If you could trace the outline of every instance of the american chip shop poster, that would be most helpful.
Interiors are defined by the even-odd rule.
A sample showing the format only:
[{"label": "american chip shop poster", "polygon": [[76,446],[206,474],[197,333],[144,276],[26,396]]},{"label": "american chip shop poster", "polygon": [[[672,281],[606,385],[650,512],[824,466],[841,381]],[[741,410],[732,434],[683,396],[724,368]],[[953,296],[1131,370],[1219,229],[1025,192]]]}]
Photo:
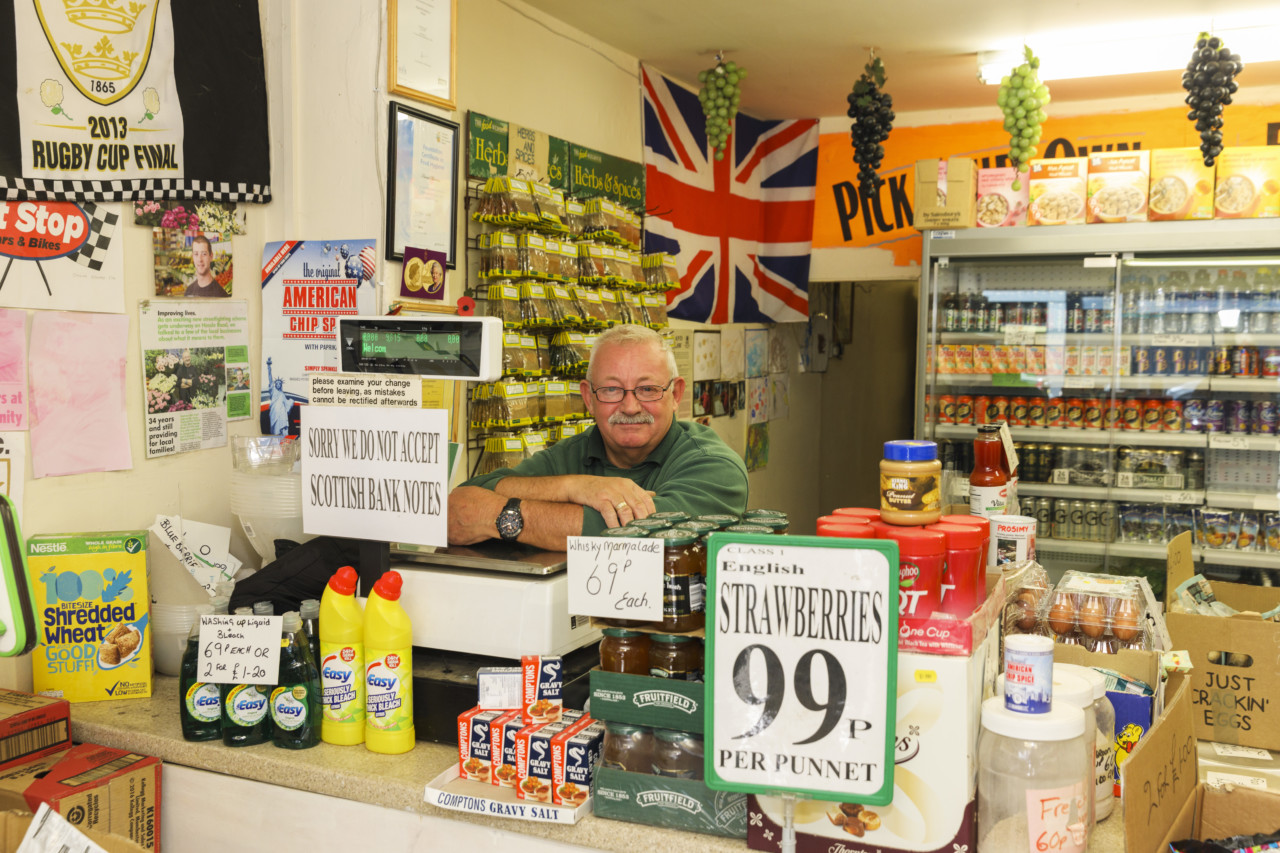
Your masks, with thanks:
[{"label": "american chip shop poster", "polygon": [[274,242],[264,246],[262,270],[262,357],[259,411],[261,433],[272,435],[299,435],[299,409],[309,401],[308,372],[334,372],[338,371],[337,318],[377,313],[376,285],[372,282],[376,264],[374,239],[343,239]]},{"label": "american chip shop poster", "polygon": [[0,307],[114,313],[124,313],[123,251],[118,231],[122,205],[90,202],[21,201],[0,201]]},{"label": "american chip shop poster", "polygon": [[253,415],[248,357],[248,306],[244,300],[228,300],[220,302],[194,301],[144,300],[139,304],[139,339],[141,344],[146,415],[146,456],[151,458],[222,446],[227,443],[227,421],[249,418]]}]

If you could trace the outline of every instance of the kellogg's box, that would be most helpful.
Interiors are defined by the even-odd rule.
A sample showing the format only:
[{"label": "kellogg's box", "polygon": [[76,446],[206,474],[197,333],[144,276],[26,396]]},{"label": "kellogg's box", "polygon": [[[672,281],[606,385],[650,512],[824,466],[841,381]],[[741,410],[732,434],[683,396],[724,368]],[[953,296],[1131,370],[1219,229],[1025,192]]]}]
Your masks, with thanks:
[{"label": "kellogg's box", "polygon": [[152,658],[149,631],[149,600],[146,553],[147,531],[116,532],[34,536],[27,540],[29,581],[40,641],[31,653],[34,692],[75,702],[147,697],[151,695]]}]

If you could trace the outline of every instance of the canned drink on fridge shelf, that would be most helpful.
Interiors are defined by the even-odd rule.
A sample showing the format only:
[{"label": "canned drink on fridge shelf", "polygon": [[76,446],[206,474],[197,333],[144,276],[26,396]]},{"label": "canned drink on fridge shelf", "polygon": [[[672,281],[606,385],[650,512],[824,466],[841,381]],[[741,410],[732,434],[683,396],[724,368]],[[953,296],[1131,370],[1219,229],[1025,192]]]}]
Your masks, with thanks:
[{"label": "canned drink on fridge shelf", "polygon": [[1219,398],[1211,398],[1205,403],[1204,428],[1205,433],[1224,433],[1226,429],[1226,402]]},{"label": "canned drink on fridge shelf", "polygon": [[1136,431],[1142,429],[1143,413],[1143,400],[1136,398],[1128,398],[1122,403],[1121,416],[1121,425],[1123,429]]},{"label": "canned drink on fridge shelf", "polygon": [[1025,346],[1025,364],[1024,368],[1026,372],[1039,375],[1046,373],[1046,346],[1037,344]]},{"label": "canned drink on fridge shelf", "polygon": [[1155,346],[1150,348],[1150,371],[1152,375],[1162,376],[1170,374],[1169,348],[1162,346]]},{"label": "canned drink on fridge shelf", "polygon": [[1079,398],[1070,398],[1065,401],[1064,410],[1064,426],[1067,428],[1074,428],[1078,429],[1084,427],[1084,401]]},{"label": "canned drink on fridge shelf", "polygon": [[978,395],[974,397],[973,410],[975,423],[979,425],[991,423],[990,417],[992,413],[991,406],[991,397],[984,395]]},{"label": "canned drink on fridge shelf", "polygon": [[1104,428],[1111,430],[1121,429],[1123,425],[1123,403],[1117,399],[1111,398],[1105,401]]},{"label": "canned drink on fridge shelf", "polygon": [[1164,402],[1163,411],[1163,429],[1167,432],[1183,432],[1185,424],[1184,417],[1184,407],[1182,401],[1170,399]]},{"label": "canned drink on fridge shelf", "polygon": [[1211,348],[1211,355],[1209,369],[1209,375],[1230,376],[1232,369],[1232,354],[1231,347],[1219,345]]},{"label": "canned drink on fridge shelf", "polygon": [[1085,514],[1086,503],[1080,499],[1076,499],[1069,502],[1069,528],[1072,533],[1071,539],[1082,540],[1086,538]]},{"label": "canned drink on fridge shelf", "polygon": [[1046,325],[1046,307],[1043,303],[1037,302],[1032,302],[1027,304],[1026,319],[1026,324],[1034,326],[1042,326]]},{"label": "canned drink on fridge shelf", "polygon": [[1093,397],[1084,399],[1083,418],[1083,425],[1085,429],[1103,429],[1103,408],[1104,402],[1101,398]]},{"label": "canned drink on fridge shelf", "polygon": [[1278,420],[1280,420],[1280,410],[1275,400],[1267,400],[1254,401],[1253,412],[1252,433],[1260,435],[1277,435]]},{"label": "canned drink on fridge shelf", "polygon": [[1026,425],[1032,427],[1043,427],[1047,426],[1046,410],[1046,402],[1045,398],[1039,397],[1030,397],[1027,402],[1027,410]]},{"label": "canned drink on fridge shelf", "polygon": [[989,414],[988,423],[997,423],[1008,420],[1010,406],[1008,397],[1002,396],[996,396],[991,399]]},{"label": "canned drink on fridge shelf", "polygon": [[1194,348],[1175,347],[1171,347],[1169,356],[1170,364],[1169,375],[1179,376],[1186,375],[1187,371],[1187,351]]},{"label": "canned drink on fridge shelf", "polygon": [[1024,397],[1015,397],[1010,400],[1009,421],[1009,426],[1029,426],[1028,419],[1028,400]]},{"label": "canned drink on fridge shelf", "polygon": [[1011,325],[1024,325],[1026,322],[1026,312],[1024,303],[1010,303],[1005,310],[1005,322]]},{"label": "canned drink on fridge shelf", "polygon": [[1142,429],[1145,431],[1161,431],[1163,420],[1163,408],[1162,401],[1158,399],[1149,399],[1144,402],[1143,409]]},{"label": "canned drink on fridge shelf", "polygon": [[955,399],[955,408],[954,423],[958,425],[972,425],[974,422],[974,400],[972,396],[968,395],[958,395]]},{"label": "canned drink on fridge shelf", "polygon": [[1041,538],[1054,538],[1053,527],[1053,512],[1051,498],[1041,497],[1034,500],[1034,515],[1037,519],[1038,527],[1037,535]]},{"label": "canned drink on fridge shelf", "polygon": [[1055,499],[1052,505],[1052,511],[1054,538],[1061,539],[1074,539],[1070,522],[1070,501],[1066,499]]},{"label": "canned drink on fridge shelf", "polygon": [[1135,346],[1131,348],[1132,350],[1132,375],[1139,376],[1150,375],[1152,371],[1150,347],[1144,346]]},{"label": "canned drink on fridge shelf", "polygon": [[1259,355],[1259,369],[1262,376],[1270,378],[1280,376],[1280,348],[1272,347],[1261,348]]},{"label": "canned drink on fridge shelf", "polygon": [[1252,407],[1250,401],[1240,399],[1226,400],[1225,407],[1225,433],[1230,434],[1236,434],[1241,435],[1248,434],[1250,422],[1252,418]]},{"label": "canned drink on fridge shelf", "polygon": [[1118,522],[1118,516],[1116,502],[1106,501],[1102,505],[1102,541],[1107,542],[1113,542],[1117,540]]},{"label": "canned drink on fridge shelf", "polygon": [[955,400],[954,396],[948,394],[937,397],[937,423],[944,424],[950,425],[955,423]]},{"label": "canned drink on fridge shelf", "polygon": [[1053,428],[1060,428],[1066,426],[1066,406],[1063,398],[1059,397],[1050,397],[1046,402],[1045,408],[1046,426]]},{"label": "canned drink on fridge shelf", "polygon": [[1246,346],[1236,346],[1231,349],[1231,376],[1241,378],[1258,376],[1257,363],[1257,348]]},{"label": "canned drink on fridge shelf", "polygon": [[1185,373],[1190,376],[1200,376],[1207,374],[1207,368],[1206,364],[1208,349],[1201,347],[1188,347],[1184,349],[1186,362]]},{"label": "canned drink on fridge shelf", "polygon": [[1186,457],[1184,475],[1184,488],[1191,490],[1202,490],[1205,486],[1205,455],[1203,451],[1197,450],[1190,450]]},{"label": "canned drink on fridge shelf", "polygon": [[1101,513],[1101,504],[1097,501],[1090,501],[1085,504],[1084,524],[1085,534],[1083,538],[1089,541],[1102,542]]}]

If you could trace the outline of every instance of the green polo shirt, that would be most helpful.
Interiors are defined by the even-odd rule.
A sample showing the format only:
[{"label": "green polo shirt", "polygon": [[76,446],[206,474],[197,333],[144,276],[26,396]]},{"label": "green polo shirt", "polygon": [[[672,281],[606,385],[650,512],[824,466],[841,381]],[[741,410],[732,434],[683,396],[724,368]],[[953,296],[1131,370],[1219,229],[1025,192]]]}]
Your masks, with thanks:
[{"label": "green polo shirt", "polygon": [[[594,426],[582,433],[560,441],[510,469],[501,469],[468,480],[465,484],[492,489],[506,476],[594,475],[626,477],[648,491],[653,491],[656,511],[684,511],[693,516],[708,514],[742,514],[747,507],[748,479],[744,463],[710,428],[691,421],[674,420],[664,439],[644,461],[631,468],[619,468],[609,462],[602,438]],[[606,526],[601,513],[585,506],[582,535],[598,535]]]}]

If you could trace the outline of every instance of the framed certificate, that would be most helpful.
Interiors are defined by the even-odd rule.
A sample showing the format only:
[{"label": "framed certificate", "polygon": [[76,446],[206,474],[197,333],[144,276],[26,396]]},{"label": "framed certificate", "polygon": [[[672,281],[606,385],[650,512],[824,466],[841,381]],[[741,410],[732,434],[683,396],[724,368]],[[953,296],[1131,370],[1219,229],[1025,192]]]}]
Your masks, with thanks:
[{"label": "framed certificate", "polygon": [[390,93],[452,110],[456,108],[455,91],[456,0],[388,0],[388,69]]},{"label": "framed certificate", "polygon": [[389,106],[387,214],[386,218],[385,255],[387,260],[403,260],[405,246],[445,253],[447,268],[455,268],[457,185],[459,147],[458,124],[408,107],[392,101]]}]

